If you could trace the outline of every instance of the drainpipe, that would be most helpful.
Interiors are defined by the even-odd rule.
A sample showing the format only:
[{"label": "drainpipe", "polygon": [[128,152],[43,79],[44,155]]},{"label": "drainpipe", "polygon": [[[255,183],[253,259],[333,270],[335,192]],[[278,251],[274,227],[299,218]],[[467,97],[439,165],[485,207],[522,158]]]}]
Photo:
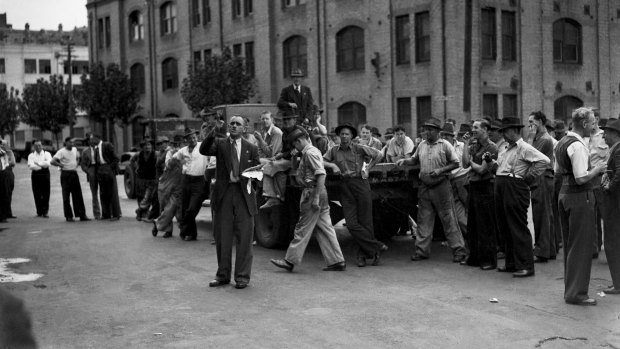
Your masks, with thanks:
[{"label": "drainpipe", "polygon": [[443,110],[444,122],[447,118],[447,73],[446,68],[447,70],[446,45],[446,41],[445,32],[446,34],[445,25],[445,0],[441,0],[441,14],[442,48],[442,81],[443,85],[442,87],[444,99],[443,102],[444,105]]},{"label": "drainpipe", "polygon": [[320,31],[321,26],[320,17],[320,0],[316,0],[316,25],[317,47],[317,65],[318,87],[319,104],[322,108],[323,106],[322,83],[322,70],[321,43],[322,45]]},{"label": "drainpipe", "polygon": [[219,23],[219,30],[220,48],[220,52],[223,52],[224,48],[223,28],[223,15],[222,4],[222,0],[218,0]]},{"label": "drainpipe", "polygon": [[[391,121],[392,125],[396,125],[398,122],[396,113],[394,113],[395,105],[395,84],[394,79],[395,61],[393,55],[394,51],[394,39],[392,33],[394,33],[394,28],[393,5],[391,0],[389,3],[389,20],[390,29],[389,33],[390,41],[390,77],[390,83],[391,87],[390,91],[391,107],[391,111],[392,119]],[[411,128],[407,131],[411,133]],[[379,69],[379,66],[376,68]]]}]

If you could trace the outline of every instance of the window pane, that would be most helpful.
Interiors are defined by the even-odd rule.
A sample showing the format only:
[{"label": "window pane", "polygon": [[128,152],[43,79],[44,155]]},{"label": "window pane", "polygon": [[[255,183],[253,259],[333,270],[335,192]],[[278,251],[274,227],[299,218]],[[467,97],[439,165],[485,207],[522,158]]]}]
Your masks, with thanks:
[{"label": "window pane", "polygon": [[39,74],[51,74],[51,64],[50,60],[42,59],[40,59],[39,62]]},{"label": "window pane", "polygon": [[421,62],[430,61],[430,16],[429,12],[423,12],[415,14],[415,26],[416,48],[416,62]]},{"label": "window pane", "polygon": [[410,133],[411,127],[412,116],[411,109],[411,98],[408,97],[404,98],[397,98],[397,124],[404,126]]},{"label": "window pane", "polygon": [[27,74],[36,74],[37,72],[37,64],[35,59],[25,59],[24,62],[25,66],[25,70],[24,73]]},{"label": "window pane", "polygon": [[397,42],[396,51],[396,56],[397,64],[405,64],[409,63],[410,59],[410,41],[409,39],[410,33],[409,16],[407,15],[396,17],[396,44]]},{"label": "window pane", "polygon": [[516,117],[518,114],[517,107],[518,109],[517,102],[517,95],[509,94],[505,94],[507,95],[503,95],[503,117]]},{"label": "window pane", "polygon": [[430,96],[416,97],[416,108],[417,124],[417,128],[418,132],[422,132],[422,126],[426,121],[432,117],[432,105]]},{"label": "window pane", "polygon": [[356,27],[347,27],[339,32],[336,36],[337,62],[337,70],[340,71],[363,70],[365,66],[364,63],[364,36],[363,29]]},{"label": "window pane", "polygon": [[483,97],[483,116],[489,116],[493,118],[497,118],[498,117],[497,96],[496,94],[484,94]]},{"label": "window pane", "polygon": [[338,124],[350,123],[357,128],[362,124],[366,124],[366,108],[362,104],[355,102],[349,102],[344,104],[338,108]]},{"label": "window pane", "polygon": [[481,14],[482,25],[481,23],[482,35],[481,39],[482,41],[482,59],[496,59],[496,32],[495,27],[496,23],[495,18],[495,8],[483,8]]},{"label": "window pane", "polygon": [[502,57],[504,61],[516,61],[516,25],[515,14],[514,12],[502,11],[502,45],[503,57]]}]

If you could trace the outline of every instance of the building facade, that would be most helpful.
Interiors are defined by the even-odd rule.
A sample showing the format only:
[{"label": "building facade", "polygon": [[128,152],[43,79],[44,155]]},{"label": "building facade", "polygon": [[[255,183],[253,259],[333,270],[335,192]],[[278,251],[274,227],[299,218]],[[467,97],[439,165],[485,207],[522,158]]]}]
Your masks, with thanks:
[{"label": "building facade", "polygon": [[[87,42],[87,29],[83,28],[70,31],[63,31],[61,24],[57,31],[48,31],[44,30],[32,31],[27,23],[25,29],[21,30],[13,29],[11,25],[7,23],[7,14],[0,14],[0,88],[14,88],[21,93],[25,87],[36,82],[39,78],[48,79],[52,75],[61,75],[66,83],[71,76],[72,84],[79,85],[82,72],[88,72],[89,62]],[[24,147],[26,142],[35,139],[44,139],[55,140],[51,132],[44,132],[21,122],[10,141],[13,146],[20,149]],[[84,137],[85,133],[90,132],[90,123],[87,117],[78,117],[74,125],[66,127],[59,136],[61,140],[68,136],[79,137]],[[72,63],[70,69],[68,63],[68,42],[73,44],[71,49]]]},{"label": "building facade", "polygon": [[125,135],[124,140],[139,137],[139,118],[162,117],[192,117],[192,113],[182,101],[180,87],[190,65],[227,48],[235,55],[245,57],[247,69],[255,75],[256,93],[251,102],[276,103],[281,89],[289,83],[288,73],[295,67],[306,71],[305,84],[311,88],[316,104],[325,110],[324,117],[330,129],[341,122],[368,123],[382,130],[402,123],[414,135],[425,120],[432,116],[465,122],[487,115],[492,117],[517,116],[524,118],[532,111],[541,110],[551,118],[566,119],[573,108],[583,105],[599,107],[603,118],[617,117],[620,112],[620,62],[612,59],[620,53],[620,12],[620,4],[610,0],[375,0],[186,0],[88,0],[90,62],[118,63],[130,76],[141,93],[141,109],[130,135]]}]

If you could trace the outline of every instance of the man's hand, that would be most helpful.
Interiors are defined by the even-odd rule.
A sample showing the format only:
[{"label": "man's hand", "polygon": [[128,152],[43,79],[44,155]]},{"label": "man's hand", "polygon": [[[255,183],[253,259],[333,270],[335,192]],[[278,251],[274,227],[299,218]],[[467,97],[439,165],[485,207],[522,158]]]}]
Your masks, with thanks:
[{"label": "man's hand", "polygon": [[225,124],[225,121],[220,119],[217,119],[215,122],[215,123],[218,128],[222,128]]},{"label": "man's hand", "polygon": [[311,203],[312,208],[317,210],[320,208],[319,205],[319,195],[317,190],[315,188],[315,194],[313,194],[312,201],[312,205]]},{"label": "man's hand", "polygon": [[400,159],[395,162],[396,166],[400,167],[403,166],[406,160],[407,159]]},{"label": "man's hand", "polygon": [[442,175],[442,169],[436,169],[429,173],[433,177],[437,177],[441,175]]},{"label": "man's hand", "polygon": [[602,163],[595,167],[593,170],[597,175],[606,171],[607,167],[607,165]]},{"label": "man's hand", "polygon": [[263,142],[265,141],[263,139],[262,136],[259,131],[254,131],[254,135],[258,141],[262,143]]},{"label": "man's hand", "polygon": [[297,109],[298,107],[296,103],[288,103],[288,105],[292,108]]},{"label": "man's hand", "polygon": [[369,171],[367,167],[365,168],[361,171],[362,180],[363,179],[368,179],[369,175]]},{"label": "man's hand", "polygon": [[337,166],[332,166],[331,169],[332,167],[333,174],[338,175],[342,174],[341,173],[340,168]]}]

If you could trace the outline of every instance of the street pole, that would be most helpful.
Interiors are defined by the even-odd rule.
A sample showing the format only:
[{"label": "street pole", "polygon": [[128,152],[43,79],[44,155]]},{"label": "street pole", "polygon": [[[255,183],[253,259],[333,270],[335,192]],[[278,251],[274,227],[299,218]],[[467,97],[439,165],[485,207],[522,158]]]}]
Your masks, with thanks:
[{"label": "street pole", "polygon": [[67,59],[68,67],[68,71],[69,75],[68,78],[69,110],[69,118],[72,122],[70,124],[70,137],[74,137],[74,113],[73,106],[72,83],[72,48],[73,44],[69,41],[67,44],[67,51],[68,61]]}]

